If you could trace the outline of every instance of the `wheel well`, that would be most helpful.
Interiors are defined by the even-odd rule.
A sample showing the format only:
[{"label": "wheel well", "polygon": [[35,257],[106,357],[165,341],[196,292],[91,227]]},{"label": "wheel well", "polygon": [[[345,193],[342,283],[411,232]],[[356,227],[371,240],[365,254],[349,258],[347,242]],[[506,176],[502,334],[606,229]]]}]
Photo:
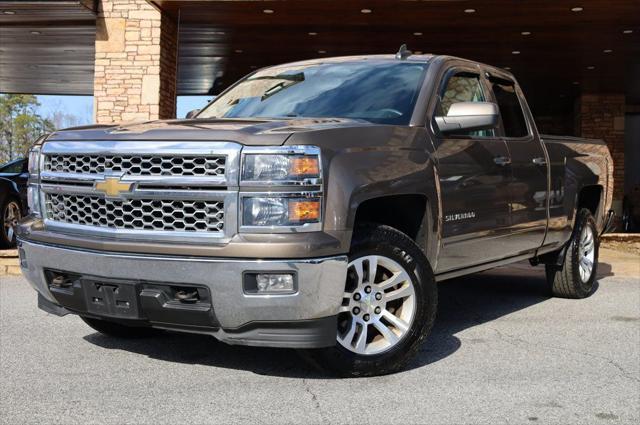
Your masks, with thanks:
[{"label": "wheel well", "polygon": [[427,199],[425,195],[412,194],[410,195],[395,195],[376,198],[365,201],[358,206],[355,218],[354,226],[366,222],[373,222],[390,226],[406,234],[415,241],[420,231],[424,216],[426,211]]},{"label": "wheel well", "polygon": [[578,198],[577,209],[586,208],[590,210],[594,217],[597,217],[598,212],[598,208],[600,204],[602,195],[602,186],[596,185],[588,186],[581,189]]},{"label": "wheel well", "polygon": [[16,195],[12,193],[8,194],[3,198],[0,198],[0,204],[3,204],[4,202],[9,203],[7,202],[13,201],[17,202],[21,210],[22,210],[22,203],[18,195]]}]

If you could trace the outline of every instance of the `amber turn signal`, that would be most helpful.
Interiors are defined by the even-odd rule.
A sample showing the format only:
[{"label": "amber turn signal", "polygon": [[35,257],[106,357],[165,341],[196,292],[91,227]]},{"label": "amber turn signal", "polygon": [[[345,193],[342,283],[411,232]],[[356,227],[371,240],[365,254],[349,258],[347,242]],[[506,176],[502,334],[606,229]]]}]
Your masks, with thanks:
[{"label": "amber turn signal", "polygon": [[320,217],[320,200],[314,200],[312,201],[290,201],[288,205],[289,209],[289,221],[295,223],[315,221],[318,221]]},{"label": "amber turn signal", "polygon": [[319,175],[319,164],[318,157],[303,156],[292,158],[290,164],[290,175],[295,176],[315,176]]}]

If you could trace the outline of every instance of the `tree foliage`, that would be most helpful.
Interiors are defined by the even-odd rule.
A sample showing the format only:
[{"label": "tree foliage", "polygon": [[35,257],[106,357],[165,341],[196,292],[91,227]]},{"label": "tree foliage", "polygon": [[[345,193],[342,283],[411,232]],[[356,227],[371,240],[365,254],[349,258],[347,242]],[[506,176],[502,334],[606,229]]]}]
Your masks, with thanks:
[{"label": "tree foliage", "polygon": [[37,98],[32,95],[24,95],[2,94],[0,97],[0,163],[5,162],[18,157],[25,156],[31,146],[40,135],[54,130],[54,125],[52,121],[37,114],[36,109],[39,105]]}]

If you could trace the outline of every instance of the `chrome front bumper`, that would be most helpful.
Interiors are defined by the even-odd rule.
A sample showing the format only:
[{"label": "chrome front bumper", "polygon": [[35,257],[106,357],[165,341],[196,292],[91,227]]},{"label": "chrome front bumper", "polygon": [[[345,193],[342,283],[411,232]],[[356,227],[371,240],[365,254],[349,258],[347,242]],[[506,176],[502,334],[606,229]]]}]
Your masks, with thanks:
[{"label": "chrome front bumper", "polygon": [[[284,260],[227,259],[192,257],[152,256],[136,254],[111,253],[76,249],[19,240],[19,249],[23,273],[42,298],[41,302],[52,308],[60,304],[50,289],[44,270],[53,270],[85,276],[130,282],[138,282],[206,287],[210,294],[212,315],[215,319],[211,328],[186,328],[164,322],[160,323],[150,320],[148,324],[155,327],[212,334],[225,342],[250,345],[301,347],[325,346],[335,343],[335,327],[327,337],[327,323],[335,323],[335,317],[341,304],[347,272],[347,256],[337,256],[328,258]],[[297,293],[288,295],[260,295],[246,294],[243,289],[243,274],[248,271],[253,272],[267,271],[296,273],[298,285]],[[318,328],[305,337],[305,326],[299,327],[294,323],[320,321],[323,327],[322,336],[318,337]],[[292,324],[292,332],[287,332],[287,323]]]}]

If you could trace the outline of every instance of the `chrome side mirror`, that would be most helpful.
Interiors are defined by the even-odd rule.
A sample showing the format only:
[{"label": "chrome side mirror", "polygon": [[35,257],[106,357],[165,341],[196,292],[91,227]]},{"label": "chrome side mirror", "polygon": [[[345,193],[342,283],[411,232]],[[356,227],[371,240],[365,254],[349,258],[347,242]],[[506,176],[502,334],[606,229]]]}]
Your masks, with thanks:
[{"label": "chrome side mirror", "polygon": [[489,102],[459,102],[451,105],[446,116],[438,116],[435,118],[437,126],[442,133],[460,132],[464,132],[489,129],[493,129],[498,125],[499,115],[499,108],[495,103]]},{"label": "chrome side mirror", "polygon": [[200,111],[200,109],[195,109],[188,112],[185,117],[187,119],[191,119],[195,117]]}]

